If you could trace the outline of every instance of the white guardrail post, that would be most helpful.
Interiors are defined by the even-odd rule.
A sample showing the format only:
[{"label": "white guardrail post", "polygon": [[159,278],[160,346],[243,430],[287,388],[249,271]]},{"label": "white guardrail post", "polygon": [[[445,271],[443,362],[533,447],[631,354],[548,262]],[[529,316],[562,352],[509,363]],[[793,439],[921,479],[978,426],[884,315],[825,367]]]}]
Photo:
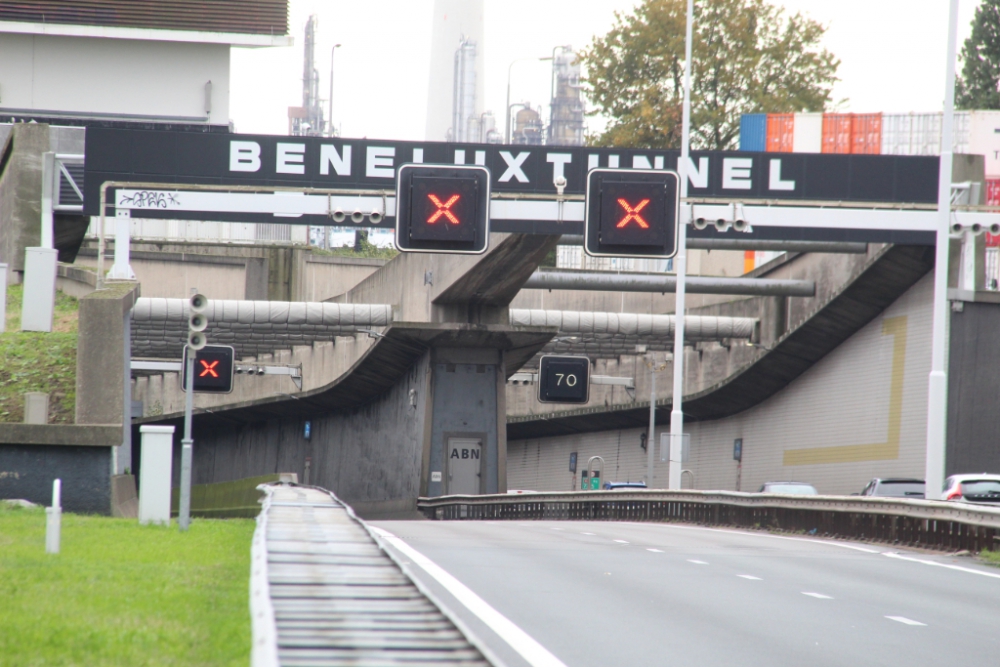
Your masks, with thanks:
[{"label": "white guardrail post", "polygon": [[53,554],[57,554],[60,552],[61,530],[61,479],[55,479],[53,482],[53,493],[52,506],[46,509],[46,534],[45,547],[46,553]]}]

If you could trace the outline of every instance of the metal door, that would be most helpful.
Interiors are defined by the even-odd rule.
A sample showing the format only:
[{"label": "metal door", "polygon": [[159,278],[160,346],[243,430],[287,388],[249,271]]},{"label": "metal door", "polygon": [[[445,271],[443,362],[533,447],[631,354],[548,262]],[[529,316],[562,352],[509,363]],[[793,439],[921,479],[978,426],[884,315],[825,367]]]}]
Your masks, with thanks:
[{"label": "metal door", "polygon": [[481,470],[482,440],[478,438],[467,438],[453,437],[448,439],[447,455],[448,459],[448,494],[477,495],[481,493]]}]

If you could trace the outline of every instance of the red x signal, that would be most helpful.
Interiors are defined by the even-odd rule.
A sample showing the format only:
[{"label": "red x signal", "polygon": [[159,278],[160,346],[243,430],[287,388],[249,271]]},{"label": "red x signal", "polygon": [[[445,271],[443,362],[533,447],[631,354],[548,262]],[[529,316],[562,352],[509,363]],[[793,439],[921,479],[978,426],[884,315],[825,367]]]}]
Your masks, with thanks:
[{"label": "red x signal", "polygon": [[197,377],[211,377],[218,378],[219,374],[215,369],[219,362],[218,360],[209,363],[207,360],[198,360],[203,368]]},{"label": "red x signal", "polygon": [[437,220],[443,216],[453,224],[460,224],[460,220],[449,210],[461,197],[457,194],[453,195],[444,203],[434,194],[427,194],[428,197],[437,209],[427,220],[427,224],[434,224]]},{"label": "red x signal", "polygon": [[641,229],[649,229],[649,224],[639,213],[642,209],[650,203],[650,199],[642,199],[634,208],[623,198],[618,198],[618,204],[625,210],[626,214],[617,224],[617,228],[623,228],[627,226],[630,221],[635,220]]}]

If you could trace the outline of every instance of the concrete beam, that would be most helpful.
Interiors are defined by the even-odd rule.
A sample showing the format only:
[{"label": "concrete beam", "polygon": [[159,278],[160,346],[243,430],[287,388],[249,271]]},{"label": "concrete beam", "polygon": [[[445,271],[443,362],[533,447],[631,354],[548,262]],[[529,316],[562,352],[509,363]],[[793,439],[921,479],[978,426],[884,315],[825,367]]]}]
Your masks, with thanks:
[{"label": "concrete beam", "polygon": [[[676,277],[668,274],[638,273],[617,273],[560,269],[556,270],[538,270],[524,284],[524,289],[542,289],[671,293],[676,291]],[[816,295],[816,287],[814,281],[746,278],[703,277],[691,276],[686,279],[687,291],[691,293],[766,296],[786,296],[809,297]]]},{"label": "concrete beam", "polygon": [[[688,249],[749,251],[770,251],[803,253],[807,252],[849,254],[866,254],[868,243],[770,240],[747,238],[694,238],[689,236],[686,245]],[[560,238],[559,245],[570,246],[582,246],[585,238],[581,235],[564,235]]]}]

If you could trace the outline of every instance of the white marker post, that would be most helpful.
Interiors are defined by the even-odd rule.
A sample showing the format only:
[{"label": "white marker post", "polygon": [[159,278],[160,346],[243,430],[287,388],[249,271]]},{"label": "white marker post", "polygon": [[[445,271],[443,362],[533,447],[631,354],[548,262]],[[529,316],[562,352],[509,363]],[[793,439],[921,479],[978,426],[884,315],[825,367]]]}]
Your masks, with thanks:
[{"label": "white marker post", "polygon": [[950,6],[944,111],[943,113],[938,192],[938,219],[934,276],[931,371],[929,375],[925,473],[926,499],[940,501],[943,489],[946,449],[948,379],[946,366],[949,323],[950,314],[947,294],[948,284],[950,240],[949,228],[951,215],[950,203],[953,160],[953,131],[955,79],[957,44],[958,0],[951,0]]},{"label": "white marker post", "polygon": [[61,516],[61,480],[56,478],[53,482],[53,498],[51,507],[46,508],[46,540],[45,547],[46,553],[54,554],[58,554],[60,550]]},{"label": "white marker post", "polygon": [[[675,324],[675,337],[673,351],[673,375],[672,406],[670,426],[670,461],[668,473],[668,489],[681,489],[681,465],[674,461],[680,461],[684,422],[682,408],[684,380],[684,330],[686,275],[686,244],[687,226],[689,218],[690,205],[681,208],[682,213],[678,228],[678,250],[674,261],[676,273]],[[681,148],[678,169],[680,180],[680,196],[682,201],[687,197],[688,187],[687,167],[689,162],[691,101],[690,100],[693,20],[693,0],[688,0],[687,7],[685,61]]]}]

